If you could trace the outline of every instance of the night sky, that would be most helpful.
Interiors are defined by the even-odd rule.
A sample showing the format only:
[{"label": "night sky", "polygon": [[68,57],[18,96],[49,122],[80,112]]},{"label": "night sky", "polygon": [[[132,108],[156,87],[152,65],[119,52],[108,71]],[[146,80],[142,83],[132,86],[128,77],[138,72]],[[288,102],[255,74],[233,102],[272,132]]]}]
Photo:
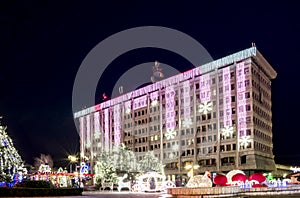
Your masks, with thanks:
[{"label": "night sky", "polygon": [[[204,46],[213,58],[217,59],[230,54],[251,47],[251,42],[255,42],[258,49],[278,73],[277,78],[272,81],[273,119],[273,137],[275,161],[282,164],[295,165],[300,165],[299,132],[298,125],[300,108],[298,104],[299,74],[300,18],[299,14],[300,4],[293,1],[262,3],[258,1],[248,1],[239,3],[230,1],[220,1],[212,3],[178,3],[174,1],[157,2],[153,1],[123,1],[107,4],[96,1],[0,1],[0,88],[1,92],[0,103],[0,113],[3,117],[2,124],[7,126],[8,135],[13,139],[15,146],[26,163],[33,163],[33,159],[42,153],[51,155],[55,166],[60,166],[69,154],[79,152],[79,138],[74,124],[72,112],[72,90],[76,74],[83,60],[93,47],[106,38],[123,30],[140,26],[162,26],[178,30],[191,36]],[[103,92],[110,94],[114,84],[125,71],[135,65],[158,60],[173,66],[182,72],[192,68],[191,63],[173,53],[157,49],[139,49],[124,54],[113,61],[100,79],[95,99],[96,103],[101,101],[101,96]]]}]

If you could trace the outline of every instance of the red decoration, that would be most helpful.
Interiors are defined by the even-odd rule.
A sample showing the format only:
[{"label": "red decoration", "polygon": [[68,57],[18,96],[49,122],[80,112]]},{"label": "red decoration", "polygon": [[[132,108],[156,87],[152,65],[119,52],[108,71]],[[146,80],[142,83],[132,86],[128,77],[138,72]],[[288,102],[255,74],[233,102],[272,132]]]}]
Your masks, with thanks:
[{"label": "red decoration", "polygon": [[260,183],[264,182],[266,179],[266,177],[261,173],[254,173],[250,175],[248,179],[250,181],[251,180],[255,180],[259,182]]},{"label": "red decoration", "polygon": [[102,98],[103,101],[108,99],[108,98],[105,93],[103,93]]},{"label": "red decoration", "polygon": [[232,176],[232,181],[240,181],[245,182],[247,178],[247,176],[241,173],[238,173]]},{"label": "red decoration", "polygon": [[226,186],[227,181],[227,177],[225,175],[219,174],[215,176],[213,180],[214,184],[222,186]]}]

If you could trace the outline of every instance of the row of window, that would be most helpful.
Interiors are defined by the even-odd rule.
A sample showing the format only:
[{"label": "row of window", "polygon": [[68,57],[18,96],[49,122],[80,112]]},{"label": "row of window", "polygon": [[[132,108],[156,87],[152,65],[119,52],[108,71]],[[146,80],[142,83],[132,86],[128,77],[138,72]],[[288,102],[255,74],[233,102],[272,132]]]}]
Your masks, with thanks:
[{"label": "row of window", "polygon": [[266,120],[271,122],[272,117],[271,117],[270,113],[267,112],[262,109],[258,106],[254,104],[253,103],[253,108],[254,112],[255,112],[259,115]]},{"label": "row of window", "polygon": [[268,131],[271,131],[272,129],[271,125],[270,124],[263,121],[255,116],[253,116],[253,120],[254,126],[255,124],[257,128],[262,128]]},{"label": "row of window", "polygon": [[254,129],[254,135],[259,138],[263,140],[268,142],[272,142],[272,140],[271,136],[267,135],[259,130],[258,129]]},{"label": "row of window", "polygon": [[272,153],[272,148],[268,146],[255,141],[254,142],[254,149],[257,150],[261,151],[265,153]]},{"label": "row of window", "polygon": [[262,77],[263,71],[258,68],[259,66],[256,65],[256,63],[253,64],[255,64],[257,68],[252,67],[251,70],[251,72],[254,78],[256,78],[259,82],[260,80],[260,83],[264,85],[268,88],[271,88],[271,82],[270,80],[266,80],[266,79]]}]

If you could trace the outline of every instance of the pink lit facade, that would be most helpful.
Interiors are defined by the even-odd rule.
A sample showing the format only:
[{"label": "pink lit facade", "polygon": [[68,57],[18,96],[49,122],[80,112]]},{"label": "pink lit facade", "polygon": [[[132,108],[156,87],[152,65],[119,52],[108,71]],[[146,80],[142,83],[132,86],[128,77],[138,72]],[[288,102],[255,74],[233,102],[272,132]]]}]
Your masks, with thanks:
[{"label": "pink lit facade", "polygon": [[123,143],[136,154],[137,160],[141,160],[145,153],[150,150],[154,152],[155,156],[165,164],[165,175],[185,175],[188,171],[184,167],[190,164],[199,164],[200,168],[195,172],[213,171],[229,171],[235,169],[241,169],[250,173],[254,171],[270,171],[275,169],[272,138],[272,123],[271,80],[275,78],[277,74],[272,67],[255,47],[247,49],[198,67],[183,73],[155,83],[97,105],[78,112],[74,115],[79,124],[81,145],[81,155],[87,157],[92,165],[94,156],[102,152],[112,152],[113,146],[117,146]]}]

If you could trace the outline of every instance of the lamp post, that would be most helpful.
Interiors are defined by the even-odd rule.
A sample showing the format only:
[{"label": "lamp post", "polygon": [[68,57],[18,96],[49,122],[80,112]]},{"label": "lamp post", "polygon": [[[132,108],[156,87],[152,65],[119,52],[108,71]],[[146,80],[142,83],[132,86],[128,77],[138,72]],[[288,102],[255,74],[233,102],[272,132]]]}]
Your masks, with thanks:
[{"label": "lamp post", "polygon": [[[73,155],[69,155],[68,158],[70,161],[70,173],[72,173],[72,164],[77,162],[77,157]],[[76,170],[76,165],[75,168]]]}]

